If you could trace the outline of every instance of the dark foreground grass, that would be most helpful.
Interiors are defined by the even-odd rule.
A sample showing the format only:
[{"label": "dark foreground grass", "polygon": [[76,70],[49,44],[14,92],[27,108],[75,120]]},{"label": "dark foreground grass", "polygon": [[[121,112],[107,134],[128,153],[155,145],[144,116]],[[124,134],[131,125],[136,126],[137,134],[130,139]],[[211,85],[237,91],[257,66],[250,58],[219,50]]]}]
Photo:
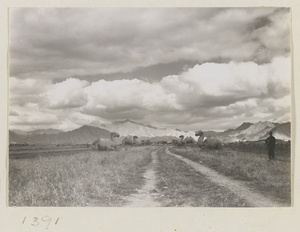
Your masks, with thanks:
[{"label": "dark foreground grass", "polygon": [[168,207],[245,207],[249,206],[245,201],[225,188],[217,185],[209,181],[201,174],[197,172],[191,167],[183,162],[163,152],[158,152],[159,160],[157,171],[159,174],[157,187],[159,190],[161,196],[160,200],[163,206]]},{"label": "dark foreground grass", "polygon": [[[234,151],[229,149],[215,150],[199,150],[199,148],[194,148],[188,147],[187,149],[183,148],[171,148],[170,150],[175,153],[192,160],[203,164],[213,169],[226,176],[228,176],[235,180],[242,181],[252,189],[259,192],[283,205],[289,206],[291,203],[291,165],[289,160],[283,157],[278,157],[279,160],[268,162],[266,154],[261,154],[246,152]],[[285,157],[289,156],[287,153]]]},{"label": "dark foreground grass", "polygon": [[21,159],[10,159],[9,166],[9,205],[12,206],[113,206],[120,206],[124,203],[122,197],[132,193],[135,189],[140,187],[143,183],[141,168],[147,165],[151,160],[150,152],[152,148],[137,148],[139,147],[119,151],[101,152],[89,150],[85,151],[73,151],[61,153],[61,155],[52,153],[47,156],[44,152],[42,155]]}]

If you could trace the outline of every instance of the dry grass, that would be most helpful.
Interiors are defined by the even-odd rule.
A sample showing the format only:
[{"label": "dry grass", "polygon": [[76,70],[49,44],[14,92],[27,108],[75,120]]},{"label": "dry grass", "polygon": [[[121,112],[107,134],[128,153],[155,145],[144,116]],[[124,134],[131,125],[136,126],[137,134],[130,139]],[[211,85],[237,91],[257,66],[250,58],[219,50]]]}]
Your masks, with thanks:
[{"label": "dry grass", "polygon": [[[53,149],[32,153],[28,150],[21,154],[11,153],[9,171],[9,206],[122,206],[126,203],[123,197],[133,193],[144,184],[143,169],[151,160],[151,151],[157,147],[131,147],[119,151],[103,152],[88,150],[84,151],[72,150],[61,152]],[[248,151],[244,152],[227,148],[219,151],[201,150],[197,147],[173,148],[169,149],[175,153],[205,165],[224,175],[243,182],[251,188],[285,205],[289,205],[291,200],[290,163],[289,158],[290,154],[283,154],[276,157],[280,160],[267,162],[267,154],[252,153]],[[156,168],[158,181],[157,189],[160,195],[159,199],[163,206],[183,206],[236,207],[247,206],[244,201],[229,191],[210,182],[203,176],[181,161],[164,153],[162,147],[158,153],[159,161]]]},{"label": "dry grass", "polygon": [[157,169],[160,175],[158,177],[159,179],[158,186],[160,194],[164,194],[161,198],[162,206],[171,207],[241,207],[245,207],[249,206],[244,200],[239,198],[239,197],[228,190],[217,185],[209,181],[201,174],[197,172],[187,164],[163,152],[159,152],[159,165]]},{"label": "dry grass", "polygon": [[[267,157],[267,149],[266,145],[264,141],[260,142],[255,142],[247,141],[249,142],[231,143],[225,144],[225,147],[231,150],[233,150],[241,152],[249,152],[254,153]],[[284,161],[290,161],[291,146],[290,142],[277,140],[276,147],[275,151],[276,150],[275,154],[278,159]]]},{"label": "dry grass", "polygon": [[234,179],[245,182],[248,186],[264,194],[265,196],[270,197],[279,202],[285,205],[290,205],[291,201],[291,165],[288,158],[290,154],[285,154],[284,157],[277,157],[279,160],[269,162],[266,154],[261,154],[246,152],[234,151],[230,149],[216,150],[200,150],[197,148],[186,148],[188,149],[171,148],[172,152],[197,162],[199,162],[213,169],[226,176],[228,176]]},{"label": "dry grass", "polygon": [[108,152],[89,151],[73,151],[53,154],[47,153],[15,159],[11,158],[9,164],[9,202],[10,206],[119,206],[123,204],[122,196],[128,195],[143,184],[141,168],[149,163],[151,150],[150,148],[132,148],[132,149]]}]

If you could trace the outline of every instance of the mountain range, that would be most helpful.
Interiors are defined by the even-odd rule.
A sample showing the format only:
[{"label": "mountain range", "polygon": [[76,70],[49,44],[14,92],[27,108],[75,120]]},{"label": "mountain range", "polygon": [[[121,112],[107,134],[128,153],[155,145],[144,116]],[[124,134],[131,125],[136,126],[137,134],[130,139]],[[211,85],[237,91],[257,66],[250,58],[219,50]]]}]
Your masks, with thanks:
[{"label": "mountain range", "polygon": [[10,143],[16,143],[39,144],[82,144],[91,143],[98,138],[109,138],[111,132],[103,129],[85,125],[77,129],[71,131],[65,132],[61,132],[49,134],[44,133],[40,134],[28,133],[24,135],[16,132],[17,131],[9,131],[9,137]]},{"label": "mountain range", "polygon": [[[99,124],[85,125],[74,130],[65,132],[60,130],[52,129],[38,130],[27,132],[21,131],[19,130],[9,131],[9,138],[10,144],[18,144],[22,143],[33,144],[83,144],[90,143],[99,138],[109,138],[111,132],[118,132],[123,137],[130,135],[135,135],[142,139],[149,139],[153,141],[164,140],[169,141],[182,135],[185,137],[190,136],[196,139],[194,131],[183,131],[176,129],[171,129],[159,128],[149,125],[140,124],[129,120],[119,121],[107,124]],[[264,139],[268,137],[270,131],[272,131],[275,138],[283,140],[291,140],[291,122],[283,123],[274,123],[266,121],[261,122],[253,123],[246,122],[234,129],[229,129],[222,132],[208,131],[203,131],[206,137],[214,136],[220,138],[224,143],[239,141],[255,141]]]},{"label": "mountain range", "polygon": [[286,141],[291,139],[291,124],[290,122],[284,123],[277,123],[267,122],[269,121],[261,122],[262,121],[255,123],[244,123],[236,129],[230,130],[225,131],[219,134],[220,139],[224,142],[247,141],[254,141],[266,139],[269,135],[270,130],[271,131],[273,132],[273,136],[277,139],[283,140],[287,140]]},{"label": "mountain range", "polygon": [[61,130],[49,128],[50,129],[39,129],[31,131],[27,131],[17,130],[12,131],[16,133],[16,134],[25,135],[41,135],[45,134],[48,135],[53,134],[57,134],[65,131]]},{"label": "mountain range", "polygon": [[139,137],[149,137],[164,136],[168,136],[179,137],[180,135],[184,135],[185,137],[190,136],[196,138],[194,132],[190,131],[189,132],[183,131],[177,129],[173,129],[159,128],[149,125],[140,124],[127,119],[128,120],[121,121],[117,121],[107,124],[100,124],[98,125],[94,123],[90,126],[94,126],[114,132],[118,132],[121,136],[134,135],[138,136]]}]

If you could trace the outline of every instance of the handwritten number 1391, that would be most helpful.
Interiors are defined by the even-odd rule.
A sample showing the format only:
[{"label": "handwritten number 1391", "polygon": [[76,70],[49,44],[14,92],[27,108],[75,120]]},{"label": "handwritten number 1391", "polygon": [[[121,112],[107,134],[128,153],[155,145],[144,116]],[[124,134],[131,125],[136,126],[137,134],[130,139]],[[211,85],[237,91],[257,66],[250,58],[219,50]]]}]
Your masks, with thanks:
[{"label": "handwritten number 1391", "polygon": [[30,220],[27,220],[27,219],[26,215],[23,220],[22,224],[26,224],[26,223],[31,225],[32,226],[38,226],[42,224],[43,223],[47,223],[46,225],[46,229],[48,229],[53,219],[53,224],[56,225],[57,225],[59,221],[61,218],[62,217],[54,218],[53,218],[46,216],[40,218],[38,217],[34,217]]}]

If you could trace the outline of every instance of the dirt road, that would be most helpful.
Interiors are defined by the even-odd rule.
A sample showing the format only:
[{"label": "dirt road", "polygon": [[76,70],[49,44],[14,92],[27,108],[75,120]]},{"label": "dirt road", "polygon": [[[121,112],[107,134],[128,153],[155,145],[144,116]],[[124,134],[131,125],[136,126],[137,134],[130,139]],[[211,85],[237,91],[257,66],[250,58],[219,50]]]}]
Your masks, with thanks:
[{"label": "dirt road", "polygon": [[143,177],[145,181],[144,185],[139,189],[137,189],[137,193],[132,194],[129,196],[125,198],[125,201],[129,202],[125,205],[128,207],[156,207],[160,206],[160,202],[155,199],[160,196],[159,195],[156,189],[157,180],[156,165],[158,161],[157,156],[157,150],[153,151],[152,150],[151,156],[152,160],[150,164],[145,168],[145,171]]},{"label": "dirt road", "polygon": [[205,176],[208,180],[216,184],[221,187],[223,187],[227,189],[238,196],[246,201],[250,206],[257,207],[270,207],[279,206],[279,203],[274,201],[267,198],[261,194],[249,189],[249,188],[238,181],[234,180],[222,175],[215,171],[199,163],[195,162],[183,157],[170,152],[168,148],[166,148],[165,153],[177,158],[192,167],[198,172]]},{"label": "dirt road", "polygon": [[[136,190],[137,192],[126,197],[125,200],[128,203],[124,206],[131,207],[156,207],[163,206],[163,202],[166,202],[165,196],[166,197],[158,186],[158,181],[160,173],[158,173],[157,168],[160,165],[167,165],[159,163],[158,155],[158,151],[162,152],[167,155],[185,163],[186,168],[190,168],[194,170],[194,174],[187,174],[192,178],[197,179],[201,182],[199,186],[199,196],[205,199],[212,197],[211,193],[207,196],[203,196],[202,190],[206,188],[210,189],[214,188],[213,192],[220,192],[217,194],[221,195],[229,192],[238,199],[240,199],[245,202],[247,206],[258,207],[270,207],[279,206],[279,203],[268,198],[259,193],[252,190],[239,181],[231,179],[199,163],[195,162],[171,152],[167,148],[164,150],[156,150],[151,153],[152,161],[144,170],[143,179],[144,177],[144,184],[141,188]],[[187,199],[186,196],[182,196],[183,199]],[[182,205],[188,204],[187,202]]]}]

